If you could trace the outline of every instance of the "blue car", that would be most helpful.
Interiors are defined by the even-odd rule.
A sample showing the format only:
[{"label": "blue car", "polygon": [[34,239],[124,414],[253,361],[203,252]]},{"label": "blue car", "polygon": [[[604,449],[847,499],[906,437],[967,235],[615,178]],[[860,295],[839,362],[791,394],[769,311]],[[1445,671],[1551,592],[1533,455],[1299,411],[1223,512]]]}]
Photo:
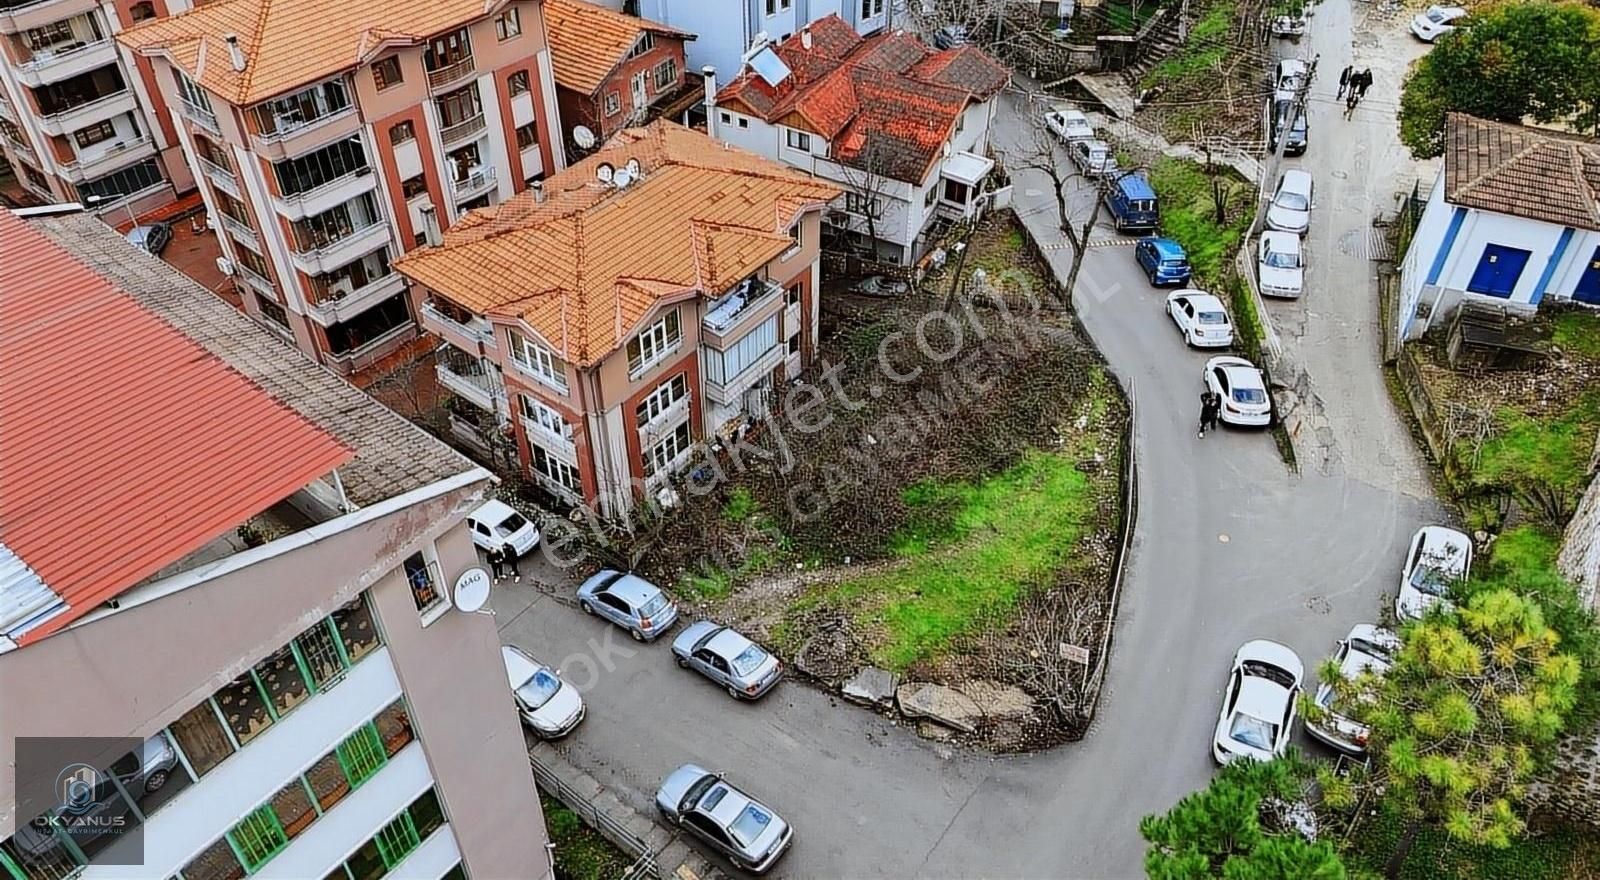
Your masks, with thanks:
[{"label": "blue car", "polygon": [[1152,237],[1140,240],[1135,247],[1135,258],[1147,276],[1153,286],[1184,285],[1190,280],[1192,271],[1183,248],[1176,242],[1166,238]]}]

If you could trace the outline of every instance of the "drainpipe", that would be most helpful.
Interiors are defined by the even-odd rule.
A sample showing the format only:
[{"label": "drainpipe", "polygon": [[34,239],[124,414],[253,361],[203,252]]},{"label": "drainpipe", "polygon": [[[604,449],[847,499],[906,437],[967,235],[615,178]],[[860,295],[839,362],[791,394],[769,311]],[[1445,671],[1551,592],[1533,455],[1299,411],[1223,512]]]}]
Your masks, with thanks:
[{"label": "drainpipe", "polygon": [[707,117],[707,132],[710,137],[716,139],[716,125],[715,98],[717,90],[716,70],[714,66],[707,65],[702,68],[704,91],[704,101]]}]

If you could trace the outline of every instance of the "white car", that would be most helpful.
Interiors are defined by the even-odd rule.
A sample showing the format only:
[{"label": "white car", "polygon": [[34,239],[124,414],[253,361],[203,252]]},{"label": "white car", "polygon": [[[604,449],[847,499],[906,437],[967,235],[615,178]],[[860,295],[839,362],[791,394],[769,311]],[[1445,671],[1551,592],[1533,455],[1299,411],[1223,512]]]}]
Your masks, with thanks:
[{"label": "white car", "polygon": [[1231,356],[1219,356],[1207,360],[1203,372],[1203,381],[1207,389],[1218,394],[1222,401],[1219,417],[1223,423],[1242,426],[1266,426],[1270,424],[1272,405],[1262,374],[1253,364],[1242,358]]},{"label": "white car", "polygon": [[1253,640],[1242,645],[1235,655],[1215,732],[1212,753],[1218,763],[1227,764],[1240,759],[1270,760],[1283,754],[1290,740],[1303,678],[1303,666],[1297,655],[1286,646],[1267,640]]},{"label": "white car", "polygon": [[1068,147],[1068,152],[1073,161],[1087,177],[1111,177],[1117,175],[1118,169],[1114,153],[1105,142],[1095,139],[1073,141]]},{"label": "white car", "polygon": [[1313,179],[1310,173],[1301,169],[1292,169],[1283,173],[1271,200],[1266,216],[1266,223],[1269,229],[1292,233],[1302,237],[1308,230],[1311,211],[1314,205],[1313,196]]},{"label": "white car", "polygon": [[1461,7],[1433,5],[1413,18],[1410,27],[1413,35],[1426,42],[1432,42],[1440,36],[1456,29],[1454,22],[1467,15],[1467,10]]},{"label": "white car", "polygon": [[1080,140],[1092,140],[1095,136],[1094,128],[1085,115],[1078,110],[1066,109],[1049,110],[1044,114],[1045,123],[1049,130],[1064,142],[1069,143]]},{"label": "white car", "polygon": [[1261,295],[1292,298],[1302,296],[1304,281],[1304,259],[1300,239],[1296,234],[1280,231],[1267,231],[1262,234],[1258,246],[1258,275]]},{"label": "white car", "polygon": [[1297,58],[1288,58],[1278,61],[1275,70],[1273,84],[1273,90],[1276,95],[1288,100],[1293,100],[1299,88],[1308,74],[1308,66],[1306,62]]},{"label": "white car", "polygon": [[[1400,647],[1400,641],[1392,631],[1370,624],[1357,624],[1338,644],[1333,658],[1339,665],[1340,676],[1347,680],[1353,680],[1367,671],[1379,675],[1387,671]],[[1336,690],[1331,682],[1322,682],[1316,692],[1314,702],[1323,712],[1315,722],[1308,718],[1305,727],[1311,736],[1340,751],[1358,757],[1365,755],[1370,730],[1367,726],[1343,716],[1332,709]]]},{"label": "white car", "polygon": [[583,719],[586,706],[576,688],[560,679],[555,671],[537,661],[523,650],[514,646],[502,645],[502,655],[507,677],[522,720],[542,738],[557,738],[571,732]]},{"label": "white car", "polygon": [[1193,347],[1210,348],[1231,346],[1233,339],[1233,329],[1224,305],[1218,297],[1200,290],[1184,289],[1169,294],[1167,298],[1168,312],[1189,345]]},{"label": "white car", "polygon": [[1306,14],[1302,13],[1291,15],[1281,15],[1274,18],[1271,25],[1271,30],[1274,36],[1297,40],[1307,32],[1309,23]]},{"label": "white car", "polygon": [[1445,597],[1452,582],[1466,579],[1470,572],[1473,550],[1472,540],[1461,532],[1442,526],[1427,526],[1420,529],[1413,537],[1402,573],[1402,578],[1395,608],[1397,618],[1403,621],[1418,619],[1436,605],[1447,610],[1453,606]]},{"label": "white car", "polygon": [[490,499],[466,518],[467,526],[475,545],[491,553],[509,545],[519,558],[532,551],[538,544],[541,537],[538,528],[525,517],[504,502]]}]

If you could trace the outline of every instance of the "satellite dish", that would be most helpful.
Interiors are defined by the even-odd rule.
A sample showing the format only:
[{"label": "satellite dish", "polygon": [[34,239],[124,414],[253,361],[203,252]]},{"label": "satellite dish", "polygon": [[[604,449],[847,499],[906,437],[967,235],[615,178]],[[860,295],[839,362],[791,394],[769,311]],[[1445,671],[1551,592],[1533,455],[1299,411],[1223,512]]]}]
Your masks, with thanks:
[{"label": "satellite dish", "polygon": [[634,175],[627,167],[615,170],[613,176],[612,183],[616,188],[621,189],[626,187],[632,183],[635,179]]},{"label": "satellite dish", "polygon": [[596,138],[593,132],[587,126],[579,125],[573,128],[572,135],[573,139],[577,146],[582,149],[590,149],[596,144]]},{"label": "satellite dish", "polygon": [[625,169],[634,180],[639,179],[642,175],[642,168],[640,162],[635,158],[629,158],[625,164]]},{"label": "satellite dish", "polygon": [[596,178],[601,182],[610,185],[613,181],[615,173],[615,167],[607,163],[600,163],[596,170]]},{"label": "satellite dish", "polygon": [[488,574],[482,567],[474,567],[463,572],[456,581],[451,595],[452,603],[458,610],[469,613],[479,611],[486,603],[489,596],[491,580]]}]

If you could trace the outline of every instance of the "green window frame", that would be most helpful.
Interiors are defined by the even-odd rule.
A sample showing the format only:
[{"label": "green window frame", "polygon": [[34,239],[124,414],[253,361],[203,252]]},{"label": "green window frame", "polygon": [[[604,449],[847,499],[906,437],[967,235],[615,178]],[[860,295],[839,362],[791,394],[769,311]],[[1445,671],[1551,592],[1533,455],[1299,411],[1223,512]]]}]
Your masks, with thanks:
[{"label": "green window frame", "polygon": [[254,810],[230,830],[226,836],[241,864],[247,872],[253,874],[280,852],[288,846],[289,840],[275,812],[269,803]]},{"label": "green window frame", "polygon": [[408,855],[419,847],[421,842],[408,808],[392,821],[383,827],[373,839],[377,846],[386,868],[392,870],[404,860]]},{"label": "green window frame", "polygon": [[374,724],[369,721],[359,728],[336,747],[336,754],[348,780],[353,788],[358,787],[378,772],[389,760],[381,738]]}]

